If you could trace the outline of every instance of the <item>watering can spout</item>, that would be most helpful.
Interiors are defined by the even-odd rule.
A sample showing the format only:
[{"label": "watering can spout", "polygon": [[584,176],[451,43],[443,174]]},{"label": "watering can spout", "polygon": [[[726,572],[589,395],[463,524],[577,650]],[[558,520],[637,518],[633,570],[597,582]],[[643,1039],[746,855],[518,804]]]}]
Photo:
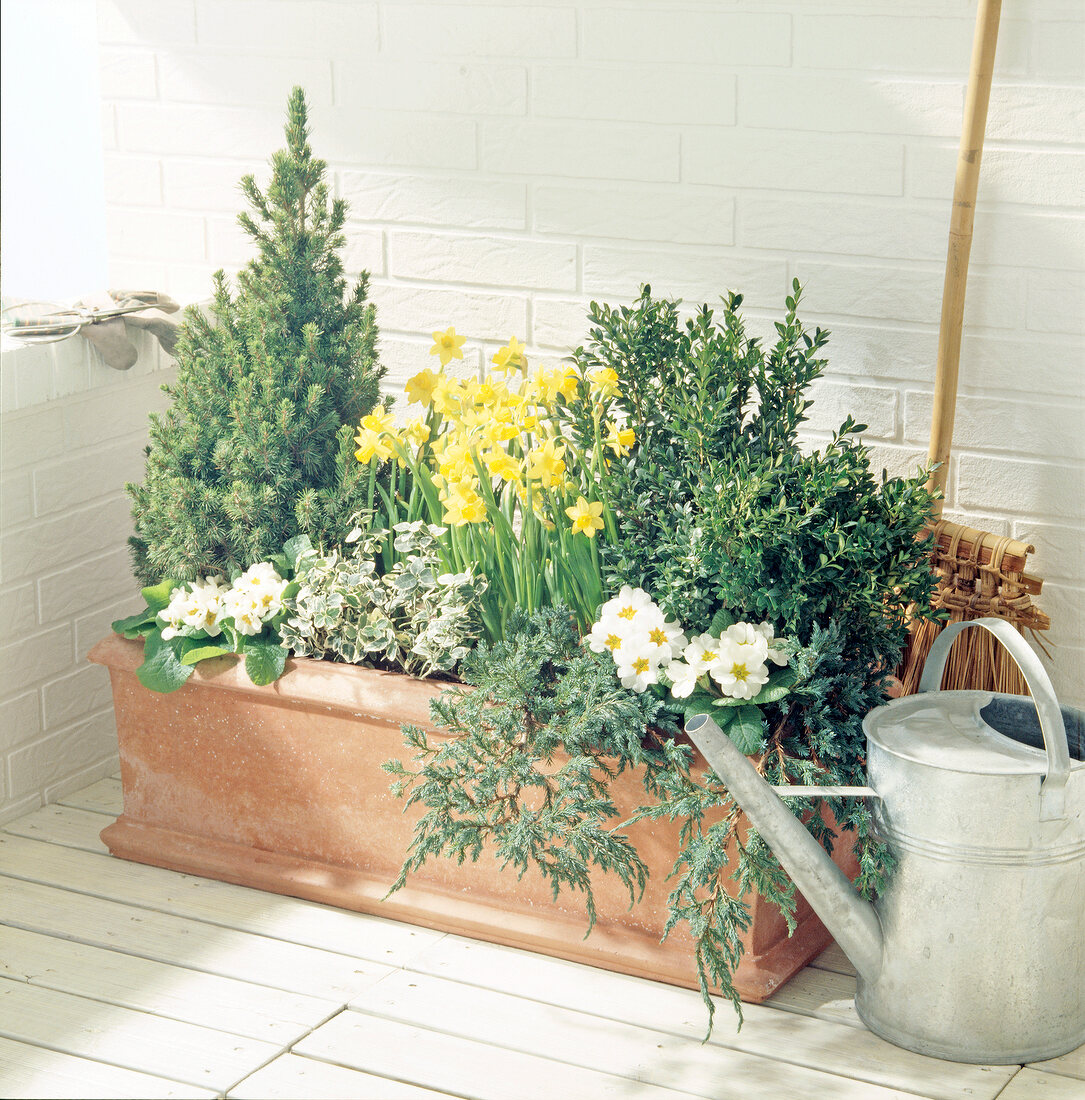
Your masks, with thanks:
[{"label": "watering can spout", "polygon": [[[881,926],[872,906],[861,899],[846,876],[758,773],[751,763],[708,715],[694,715],[685,724],[686,732],[711,766],[721,778],[752,824],[770,846],[782,865],[864,979],[873,983],[882,966],[883,937]],[[796,788],[805,793],[820,793],[812,788]]]}]

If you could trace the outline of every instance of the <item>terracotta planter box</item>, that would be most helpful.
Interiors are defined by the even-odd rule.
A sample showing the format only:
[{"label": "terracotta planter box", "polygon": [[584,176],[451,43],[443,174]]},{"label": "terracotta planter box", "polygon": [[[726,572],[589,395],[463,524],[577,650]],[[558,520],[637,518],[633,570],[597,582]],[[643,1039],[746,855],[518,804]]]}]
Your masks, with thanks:
[{"label": "terracotta planter box", "polygon": [[[613,876],[599,876],[594,884],[600,919],[587,940],[584,905],[576,895],[563,893],[556,905],[544,880],[530,872],[521,880],[486,859],[460,867],[438,860],[410,878],[407,887],[383,901],[400,868],[417,815],[391,796],[383,760],[410,757],[399,732],[403,722],[430,728],[428,704],[440,686],[394,674],[303,659],[289,659],[285,675],[273,685],[257,688],[230,658],[203,663],[184,688],[167,696],[141,687],[134,673],[142,659],[142,644],[111,635],[92,650],[90,659],[110,669],[119,736],[125,812],[101,833],[112,854],[123,858],[373,914],[693,988],[697,981],[691,941],[679,928],[660,944],[666,916],[667,879],[677,848],[677,825],[643,822],[627,830],[652,872],[643,900],[629,911],[627,894]],[[790,939],[776,909],[756,897],[736,983],[744,1000],[761,1002],[830,943],[832,937],[801,899],[797,933]],[[619,779],[613,795],[620,812],[633,809],[643,788],[628,771]],[[843,844],[836,860],[852,876],[857,866]]]}]

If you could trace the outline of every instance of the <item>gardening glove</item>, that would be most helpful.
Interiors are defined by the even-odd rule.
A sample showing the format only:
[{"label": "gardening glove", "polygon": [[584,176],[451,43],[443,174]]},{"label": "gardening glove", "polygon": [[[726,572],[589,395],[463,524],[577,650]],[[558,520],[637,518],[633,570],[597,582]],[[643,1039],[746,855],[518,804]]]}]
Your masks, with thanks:
[{"label": "gardening glove", "polygon": [[[122,318],[118,317],[95,321],[87,321],[79,331],[79,335],[87,340],[99,353],[106,364],[116,370],[129,370],[135,363],[138,356],[137,350],[128,338]],[[89,311],[113,309],[117,303],[108,294],[99,294],[82,301],[76,304]]]},{"label": "gardening glove", "polygon": [[172,355],[177,342],[180,324],[179,320],[168,315],[178,313],[180,304],[162,292],[139,290],[111,289],[109,293],[119,306],[125,306],[145,303],[149,308],[140,312],[125,315],[125,321],[135,327],[150,331],[155,337],[166,354]]}]

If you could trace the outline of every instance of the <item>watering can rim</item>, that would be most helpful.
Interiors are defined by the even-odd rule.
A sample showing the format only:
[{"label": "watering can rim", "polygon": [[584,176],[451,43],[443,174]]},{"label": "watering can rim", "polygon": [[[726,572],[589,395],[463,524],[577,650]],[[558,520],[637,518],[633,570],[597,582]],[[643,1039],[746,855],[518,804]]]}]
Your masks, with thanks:
[{"label": "watering can rim", "polygon": [[[1030,697],[975,690],[947,690],[934,693],[925,693],[892,700],[871,710],[863,719],[863,728],[868,740],[890,755],[939,770],[972,775],[995,775],[1005,777],[1043,775],[1048,771],[1049,760],[1047,750],[1015,740],[988,723],[981,713],[991,702],[1000,699],[1019,699],[1032,706],[1033,701]],[[921,751],[924,743],[919,739],[913,739],[910,744],[900,745],[885,737],[882,733],[891,722],[905,723],[923,709],[942,712],[948,719],[950,715],[972,718],[988,743],[990,759],[986,763],[973,759],[959,765],[931,759],[928,753]],[[1070,759],[1069,772],[1085,770],[1085,760]],[[1000,761],[1005,766],[995,767]]]}]

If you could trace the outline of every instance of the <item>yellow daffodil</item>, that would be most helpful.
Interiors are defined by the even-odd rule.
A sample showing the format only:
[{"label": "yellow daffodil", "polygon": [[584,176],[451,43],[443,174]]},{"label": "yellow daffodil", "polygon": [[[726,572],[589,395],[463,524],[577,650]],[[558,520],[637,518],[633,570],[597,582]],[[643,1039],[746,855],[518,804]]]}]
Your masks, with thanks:
[{"label": "yellow daffodil", "polygon": [[556,393],[560,393],[567,401],[572,399],[576,394],[579,379],[575,369],[569,364],[555,369],[553,379],[554,386]]},{"label": "yellow daffodil", "polygon": [[589,538],[594,538],[597,531],[603,529],[604,523],[601,517],[603,506],[602,502],[594,502],[590,503],[581,495],[576,505],[566,508],[566,514],[572,522],[572,531],[577,532],[582,532]]},{"label": "yellow daffodil", "polygon": [[473,408],[464,412],[460,418],[460,423],[467,432],[476,434],[490,427],[493,421],[492,414],[484,408]]},{"label": "yellow daffodil", "polygon": [[437,412],[446,417],[456,417],[460,411],[460,388],[455,379],[450,379],[442,375],[434,389],[431,396],[432,403]]},{"label": "yellow daffodil", "polygon": [[619,429],[614,422],[608,421],[608,433],[604,443],[616,456],[621,457],[625,455],[636,441],[635,431],[630,428]]},{"label": "yellow daffodil", "polygon": [[363,417],[361,421],[361,427],[377,433],[382,433],[394,431],[394,414],[389,411],[382,405],[377,405],[371,413]]},{"label": "yellow daffodil", "polygon": [[507,482],[519,481],[521,474],[520,462],[504,451],[497,450],[486,454],[482,456],[486,466],[491,475]]},{"label": "yellow daffodil", "polygon": [[464,491],[456,491],[450,495],[446,504],[446,510],[443,518],[445,522],[452,526],[463,526],[468,524],[482,522],[486,517],[486,510],[484,500],[471,488]]},{"label": "yellow daffodil", "polygon": [[575,395],[578,381],[574,368],[567,365],[551,369],[539,368],[531,380],[529,390],[537,399],[537,403],[547,408],[551,408],[559,394],[569,400]]},{"label": "yellow daffodil", "polygon": [[434,344],[430,349],[430,355],[439,355],[441,367],[445,366],[453,359],[463,359],[462,345],[464,344],[466,337],[457,335],[454,327],[450,326],[445,332],[433,331]]},{"label": "yellow daffodil", "polygon": [[426,407],[431,403],[434,391],[439,383],[439,376],[434,374],[431,370],[427,368],[408,380],[404,389],[410,403],[416,403]]},{"label": "yellow daffodil", "polygon": [[498,350],[492,358],[491,362],[495,364],[496,368],[502,372],[511,372],[526,367],[526,359],[524,355],[525,345],[512,336],[507,345]]},{"label": "yellow daffodil", "polygon": [[389,459],[395,452],[395,446],[398,441],[394,428],[394,415],[386,410],[383,405],[379,405],[372,412],[361,419],[359,430],[355,438],[358,448],[355,454],[356,459],[363,464],[367,464],[376,458],[382,461]]},{"label": "yellow daffodil", "polygon": [[604,399],[614,396],[618,391],[619,376],[612,368],[596,368],[588,374],[590,393]]},{"label": "yellow daffodil", "polygon": [[439,473],[448,480],[456,480],[465,476],[473,476],[474,468],[470,449],[462,443],[457,442],[449,444],[444,448],[439,460]]},{"label": "yellow daffodil", "polygon": [[429,440],[430,433],[430,429],[426,423],[420,417],[411,420],[406,425],[404,431],[407,437],[414,443],[416,447],[420,447]]},{"label": "yellow daffodil", "polygon": [[484,438],[492,447],[496,447],[500,444],[515,438],[520,434],[517,426],[509,421],[503,420],[493,420],[484,434]]},{"label": "yellow daffodil", "polygon": [[564,447],[555,445],[554,440],[547,440],[544,446],[533,451],[528,455],[529,469],[529,476],[539,481],[545,488],[552,488],[562,484],[566,466],[564,459]]}]

